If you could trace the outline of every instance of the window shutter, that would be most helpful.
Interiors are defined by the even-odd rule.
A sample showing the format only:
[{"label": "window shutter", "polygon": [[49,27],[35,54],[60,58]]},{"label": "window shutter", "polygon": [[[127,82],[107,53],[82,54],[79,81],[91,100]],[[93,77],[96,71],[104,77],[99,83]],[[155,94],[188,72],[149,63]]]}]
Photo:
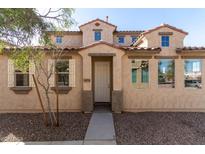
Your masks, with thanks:
[{"label": "window shutter", "polygon": [[48,73],[50,73],[50,70],[52,74],[49,80],[49,83],[51,87],[55,87],[55,74],[54,76],[55,72],[55,65],[54,67],[55,63],[54,59],[48,59]]},{"label": "window shutter", "polygon": [[12,60],[10,59],[8,59],[8,87],[14,87],[15,83],[14,85],[14,64]]},{"label": "window shutter", "polygon": [[29,86],[31,87],[35,87],[35,86],[32,75],[35,74],[35,65],[33,60],[30,60],[29,63]]},{"label": "window shutter", "polygon": [[75,87],[75,60],[74,59],[70,59],[69,62],[69,87]]}]

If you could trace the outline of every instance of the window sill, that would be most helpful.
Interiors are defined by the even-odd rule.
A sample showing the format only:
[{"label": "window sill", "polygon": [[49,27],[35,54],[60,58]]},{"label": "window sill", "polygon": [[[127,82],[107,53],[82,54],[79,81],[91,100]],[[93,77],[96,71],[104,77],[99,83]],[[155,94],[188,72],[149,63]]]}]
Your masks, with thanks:
[{"label": "window sill", "polygon": [[[73,88],[69,87],[58,87],[58,93],[61,94],[68,94],[68,92]],[[53,91],[57,92],[57,88],[55,87],[51,87],[51,90],[55,90]]]},{"label": "window sill", "polygon": [[16,94],[28,94],[32,89],[32,87],[12,87],[9,89],[13,90]]}]

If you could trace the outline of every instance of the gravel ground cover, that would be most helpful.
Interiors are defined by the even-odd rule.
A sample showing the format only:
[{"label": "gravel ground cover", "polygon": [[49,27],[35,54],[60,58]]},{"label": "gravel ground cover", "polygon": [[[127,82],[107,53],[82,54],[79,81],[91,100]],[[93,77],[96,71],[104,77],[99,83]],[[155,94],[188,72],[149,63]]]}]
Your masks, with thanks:
[{"label": "gravel ground cover", "polygon": [[15,113],[9,114],[5,113],[7,114],[0,114],[0,142],[4,142],[25,141],[58,141],[83,140],[85,136],[85,135],[91,116],[91,114],[76,113],[60,113],[60,127],[56,127],[52,128],[50,127],[46,127],[43,122],[42,115],[43,114],[35,113],[30,114],[24,113]]},{"label": "gravel ground cover", "polygon": [[162,144],[170,145],[174,145],[178,144],[182,145],[186,144],[205,144],[205,113],[181,112],[146,112],[142,113],[133,113],[113,114],[116,136],[117,144],[139,144],[137,145],[149,144],[164,145]]}]

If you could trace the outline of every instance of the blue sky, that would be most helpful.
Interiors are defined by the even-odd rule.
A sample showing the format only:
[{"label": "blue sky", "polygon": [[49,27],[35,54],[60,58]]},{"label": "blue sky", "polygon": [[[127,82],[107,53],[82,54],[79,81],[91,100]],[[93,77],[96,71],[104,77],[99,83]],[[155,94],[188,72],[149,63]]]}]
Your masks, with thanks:
[{"label": "blue sky", "polygon": [[76,27],[71,28],[76,30],[78,25],[82,24],[90,20],[97,19],[95,18],[105,19],[106,16],[109,16],[109,22],[118,26],[118,30],[146,30],[158,26],[162,23],[166,23],[184,30],[185,31],[189,32],[189,35],[185,38],[185,42],[184,42],[186,46],[205,46],[205,9],[139,9],[141,8],[133,9],[128,8],[124,9],[119,9],[76,9],[73,16],[77,23]]}]

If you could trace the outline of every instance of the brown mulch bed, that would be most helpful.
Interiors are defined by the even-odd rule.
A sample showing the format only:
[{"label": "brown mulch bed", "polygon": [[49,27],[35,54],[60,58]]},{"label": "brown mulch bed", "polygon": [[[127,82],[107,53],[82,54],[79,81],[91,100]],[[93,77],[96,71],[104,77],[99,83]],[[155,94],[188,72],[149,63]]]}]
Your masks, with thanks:
[{"label": "brown mulch bed", "polygon": [[142,113],[131,113],[113,114],[116,134],[117,144],[135,144],[139,145],[144,144],[157,144],[155,145],[162,144],[170,145],[183,144],[205,144],[205,113],[181,112],[146,112]]},{"label": "brown mulch bed", "polygon": [[43,122],[42,114],[38,113],[28,113],[30,114],[24,113],[6,113],[4,114],[0,114],[0,142],[29,141],[56,141],[83,140],[91,117],[91,114],[76,113],[60,113],[60,127],[56,127],[52,128],[50,127],[46,127]]}]

